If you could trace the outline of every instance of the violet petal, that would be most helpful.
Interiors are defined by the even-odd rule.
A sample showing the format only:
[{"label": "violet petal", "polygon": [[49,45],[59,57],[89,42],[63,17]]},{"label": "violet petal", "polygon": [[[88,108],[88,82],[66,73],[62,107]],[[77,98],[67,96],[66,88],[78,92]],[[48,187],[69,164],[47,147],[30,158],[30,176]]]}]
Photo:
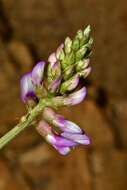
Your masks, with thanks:
[{"label": "violet petal", "polygon": [[29,73],[25,74],[21,79],[20,82],[21,96],[22,101],[25,102],[30,98],[34,98],[35,96],[34,90],[34,86],[32,82],[31,73]]},{"label": "violet petal", "polygon": [[80,127],[74,123],[68,120],[67,120],[62,116],[57,114],[55,117],[54,121],[53,119],[53,124],[60,128],[61,130],[65,132],[76,133],[82,133],[82,131]]},{"label": "violet petal", "polygon": [[51,136],[50,134],[46,136],[46,140],[53,145],[55,145],[59,147],[72,147],[76,145],[77,145],[77,143],[71,140],[65,138],[59,135],[54,134],[52,135]]},{"label": "violet petal", "polygon": [[63,155],[66,155],[72,150],[68,147],[60,147],[53,145],[53,146],[59,153]]},{"label": "violet petal", "polygon": [[43,61],[41,61],[35,65],[32,71],[31,76],[32,74],[32,79],[33,83],[37,85],[41,84],[43,77],[44,72],[45,62]]},{"label": "violet petal", "polygon": [[88,138],[89,137],[84,134],[80,134],[70,133],[64,132],[60,134],[62,135],[60,136],[62,136],[70,140],[72,140],[80,144],[82,144],[86,145],[90,144],[90,139]]},{"label": "violet petal", "polygon": [[82,102],[86,95],[86,88],[84,87],[79,90],[71,94],[67,97],[65,97],[63,101],[64,101],[64,105],[75,105],[80,103],[81,102]]}]

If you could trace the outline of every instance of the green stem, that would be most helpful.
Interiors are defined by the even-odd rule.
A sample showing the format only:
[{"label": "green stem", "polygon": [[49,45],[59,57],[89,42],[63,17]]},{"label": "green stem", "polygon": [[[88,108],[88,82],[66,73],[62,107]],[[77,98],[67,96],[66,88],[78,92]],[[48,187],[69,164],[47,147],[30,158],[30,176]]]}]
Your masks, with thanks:
[{"label": "green stem", "polygon": [[42,112],[44,108],[48,106],[51,107],[56,107],[61,106],[61,102],[57,101],[56,103],[52,97],[52,99],[50,98],[46,98],[48,99],[44,99],[40,100],[40,101],[36,107],[31,110],[28,114],[22,117],[20,122],[12,129],[8,132],[2,137],[0,139],[0,149],[1,149],[8,143],[16,136],[27,127],[31,125],[32,121]]}]

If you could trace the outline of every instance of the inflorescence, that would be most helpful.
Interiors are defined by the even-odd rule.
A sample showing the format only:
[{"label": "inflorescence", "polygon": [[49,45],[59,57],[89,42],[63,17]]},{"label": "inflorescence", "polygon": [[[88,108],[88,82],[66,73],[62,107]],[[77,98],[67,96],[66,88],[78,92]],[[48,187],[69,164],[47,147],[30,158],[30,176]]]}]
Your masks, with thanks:
[{"label": "inflorescence", "polygon": [[[90,36],[90,26],[87,26],[84,31],[80,30],[78,31],[74,39],[72,41],[68,36],[65,40],[57,49],[57,50],[50,55],[47,63],[43,61],[38,62],[31,71],[23,76],[20,83],[21,89],[21,97],[23,102],[27,105],[28,111],[32,109],[37,105],[38,105],[39,101],[47,97],[52,99],[53,97],[55,101],[61,101],[61,105],[68,106],[77,104],[81,102],[85,98],[86,94],[86,90],[85,86],[80,86],[80,78],[86,78],[89,74],[91,69],[90,65],[89,67],[91,51],[91,47],[93,40]],[[36,126],[36,130],[45,138],[47,142],[51,144],[59,153],[64,155],[68,153],[71,149],[79,144],[85,145],[90,144],[90,140],[83,130],[79,126],[72,122],[66,119],[62,115],[56,114],[55,107],[51,106],[52,107],[45,107],[41,115],[41,119],[37,122]]]}]

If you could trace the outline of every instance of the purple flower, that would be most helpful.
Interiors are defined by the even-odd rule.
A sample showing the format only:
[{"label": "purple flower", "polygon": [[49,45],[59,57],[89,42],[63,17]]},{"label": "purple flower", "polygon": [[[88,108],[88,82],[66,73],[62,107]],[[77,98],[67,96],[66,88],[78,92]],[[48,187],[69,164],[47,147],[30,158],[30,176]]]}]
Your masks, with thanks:
[{"label": "purple flower", "polygon": [[73,93],[66,97],[65,97],[63,101],[64,101],[64,105],[75,105],[80,103],[81,102],[82,102],[86,95],[86,88],[84,87],[79,90]]},{"label": "purple flower", "polygon": [[64,155],[68,153],[71,150],[70,147],[73,147],[77,145],[77,143],[71,140],[67,139],[63,137],[59,134],[56,134],[56,132],[54,132],[48,123],[44,121],[40,121],[37,127],[36,128],[40,135],[41,135],[45,138],[47,142],[51,144],[59,153]]},{"label": "purple flower", "polygon": [[28,73],[26,74],[21,78],[20,82],[21,96],[22,101],[25,102],[30,98],[35,98],[34,86],[32,82],[31,73]]},{"label": "purple flower", "polygon": [[[67,120],[61,115],[56,114],[51,108],[45,108],[44,111],[43,116],[46,121],[53,125],[57,127],[61,130],[60,136],[65,138],[67,141],[67,139],[76,143],[78,143],[74,145],[81,144],[85,145],[90,144],[90,140],[83,130],[77,125],[74,123],[68,120]],[[53,140],[55,137],[59,142],[59,138],[57,138],[57,136],[54,136]],[[60,140],[64,143],[65,146],[65,141],[63,140],[64,141]],[[59,144],[55,144],[56,146]],[[71,146],[70,143],[69,146]]]},{"label": "purple flower", "polygon": [[44,119],[53,125],[57,127],[62,131],[64,132],[77,133],[81,133],[83,132],[81,128],[77,125],[74,123],[70,121],[65,119],[62,115],[57,114],[50,108],[45,108],[43,112],[43,115]]},{"label": "purple flower", "polygon": [[45,63],[44,61],[41,61],[35,65],[33,69],[31,74],[32,76],[32,80],[35,85],[40,85],[42,81],[44,73]]}]

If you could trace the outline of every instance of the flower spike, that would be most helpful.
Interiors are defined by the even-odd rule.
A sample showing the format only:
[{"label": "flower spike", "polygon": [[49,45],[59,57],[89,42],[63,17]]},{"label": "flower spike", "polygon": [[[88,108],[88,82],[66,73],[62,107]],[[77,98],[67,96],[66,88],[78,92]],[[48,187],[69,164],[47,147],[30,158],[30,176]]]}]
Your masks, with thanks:
[{"label": "flower spike", "polygon": [[[41,61],[36,64],[32,70],[32,71],[24,75],[21,79],[20,83],[21,97],[22,101],[26,104],[27,110],[27,114],[21,118],[20,122],[4,136],[0,138],[0,148],[4,147],[4,146],[23,130],[28,126],[32,124],[36,124],[36,129],[45,139],[49,143],[57,150],[60,154],[65,155],[70,152],[71,149],[79,144],[85,145],[90,144],[90,140],[83,130],[76,124],[66,119],[61,115],[55,113],[53,109],[56,109],[62,106],[68,106],[75,105],[83,101],[86,95],[86,88],[84,87],[80,89],[80,78],[85,79],[89,74],[91,70],[90,62],[90,58],[92,47],[93,40],[90,35],[91,31],[91,27],[87,26],[84,30],[79,30],[73,39],[67,37],[63,43],[58,47],[56,51],[49,56],[47,65],[45,62]],[[42,120],[41,115],[44,115]]]}]

